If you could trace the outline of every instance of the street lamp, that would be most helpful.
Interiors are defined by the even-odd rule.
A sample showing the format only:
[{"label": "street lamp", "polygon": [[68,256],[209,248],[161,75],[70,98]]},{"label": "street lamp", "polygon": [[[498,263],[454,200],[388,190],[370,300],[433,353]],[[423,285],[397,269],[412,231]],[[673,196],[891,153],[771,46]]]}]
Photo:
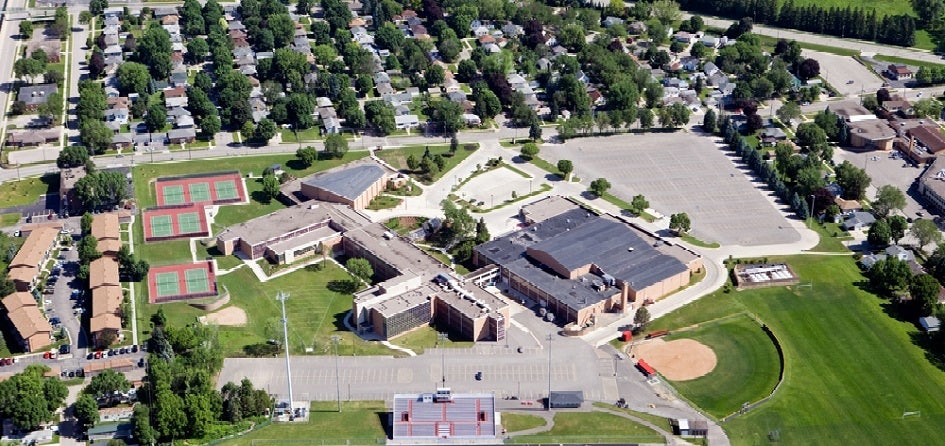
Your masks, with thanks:
[{"label": "street lamp", "polygon": [[[441,382],[442,382],[441,386],[444,387],[446,386],[445,381],[445,351],[441,349]],[[440,349],[439,345],[440,341],[445,342],[448,337],[447,333],[443,332],[438,332],[437,335],[436,347]]]},{"label": "street lamp", "polygon": [[282,320],[284,336],[285,357],[289,400],[289,419],[292,419],[294,415],[293,399],[292,394],[292,386],[290,362],[287,328],[287,319],[285,309],[285,302],[289,295],[289,294],[280,291],[275,298],[281,303],[282,315]]},{"label": "street lamp", "polygon": [[550,408],[551,384],[552,375],[551,362],[552,355],[551,348],[551,344],[553,340],[553,335],[548,333],[547,337],[548,343],[548,396],[546,410],[550,411],[551,407]]},{"label": "street lamp", "polygon": [[337,402],[337,411],[341,412],[340,386],[339,363],[338,344],[340,340],[340,336],[336,335],[331,336],[331,341],[334,347],[335,359],[336,390]]}]

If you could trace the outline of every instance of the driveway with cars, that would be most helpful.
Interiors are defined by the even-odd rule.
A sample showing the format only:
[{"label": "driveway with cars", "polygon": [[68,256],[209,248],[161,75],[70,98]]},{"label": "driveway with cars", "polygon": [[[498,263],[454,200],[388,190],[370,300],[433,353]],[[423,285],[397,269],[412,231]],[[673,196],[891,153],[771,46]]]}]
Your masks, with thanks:
[{"label": "driveway with cars", "polygon": [[82,327],[80,315],[75,313],[76,307],[80,307],[86,298],[76,277],[79,267],[78,251],[72,246],[61,251],[57,263],[50,275],[50,279],[58,277],[52,285],[47,284],[47,290],[44,294],[44,300],[50,301],[46,306],[46,313],[52,323],[53,318],[58,318],[59,326],[66,331],[73,354],[84,358],[85,350],[89,347],[87,335]]}]

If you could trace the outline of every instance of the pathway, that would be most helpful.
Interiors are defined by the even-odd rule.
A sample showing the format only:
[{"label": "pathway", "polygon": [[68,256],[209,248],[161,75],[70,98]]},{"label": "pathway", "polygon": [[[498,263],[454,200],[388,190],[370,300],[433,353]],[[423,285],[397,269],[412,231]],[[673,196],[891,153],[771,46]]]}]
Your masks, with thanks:
[{"label": "pathway", "polygon": [[[130,309],[132,314],[130,318],[131,322],[132,340],[133,345],[139,345],[138,338],[137,320],[136,309],[136,298],[134,282],[129,282]],[[128,244],[130,253],[134,255],[133,228],[136,216],[132,215],[126,231],[128,235]]]}]

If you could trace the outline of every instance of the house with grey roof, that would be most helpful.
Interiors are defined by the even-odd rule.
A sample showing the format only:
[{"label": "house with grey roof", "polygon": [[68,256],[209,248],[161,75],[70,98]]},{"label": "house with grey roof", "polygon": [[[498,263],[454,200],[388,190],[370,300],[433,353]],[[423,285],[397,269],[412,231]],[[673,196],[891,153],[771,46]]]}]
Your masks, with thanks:
[{"label": "house with grey roof", "polygon": [[58,92],[58,88],[55,83],[46,84],[25,86],[20,88],[17,96],[17,100],[23,103],[28,110],[34,110],[41,105],[47,102],[50,95]]},{"label": "house with grey roof", "polygon": [[312,199],[348,205],[355,209],[364,209],[378,195],[385,190],[388,179],[388,171],[376,163],[371,162],[358,164],[338,170],[322,172],[302,180],[300,192],[305,196]]}]

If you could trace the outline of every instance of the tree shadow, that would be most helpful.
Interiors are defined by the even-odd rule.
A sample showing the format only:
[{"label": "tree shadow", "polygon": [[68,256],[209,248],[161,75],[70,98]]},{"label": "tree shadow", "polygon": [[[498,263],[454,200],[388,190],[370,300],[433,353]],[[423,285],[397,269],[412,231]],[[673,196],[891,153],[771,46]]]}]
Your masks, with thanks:
[{"label": "tree shadow", "polygon": [[331,291],[344,294],[352,294],[356,291],[358,287],[358,283],[353,280],[333,280],[327,283],[327,288]]},{"label": "tree shadow", "polygon": [[346,317],[350,312],[346,310],[335,314],[333,318],[333,324],[335,328],[335,331],[348,331],[348,330],[344,322]]},{"label": "tree shadow", "polygon": [[265,204],[270,204],[272,200],[267,194],[262,191],[254,191],[251,193],[251,197],[254,201]]},{"label": "tree shadow", "polygon": [[885,301],[879,305],[886,315],[900,322],[914,323],[920,315],[915,306],[909,303],[897,303],[890,301]]}]

